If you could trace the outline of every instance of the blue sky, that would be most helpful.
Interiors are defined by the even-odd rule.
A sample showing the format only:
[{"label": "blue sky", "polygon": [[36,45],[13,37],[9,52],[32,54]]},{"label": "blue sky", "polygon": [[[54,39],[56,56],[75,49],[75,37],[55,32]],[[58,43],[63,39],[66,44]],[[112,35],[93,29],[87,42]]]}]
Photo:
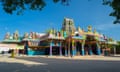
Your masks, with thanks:
[{"label": "blue sky", "polygon": [[119,28],[120,30],[120,25],[118,24],[115,25],[113,24],[114,18],[109,16],[109,14],[112,10],[113,9],[108,6],[106,6],[102,5],[102,0],[71,0],[70,5],[68,6],[64,6],[59,3],[55,4],[51,2],[52,0],[47,1],[47,6],[41,11],[30,11],[32,10],[25,11],[23,15],[18,16],[15,14],[11,15],[7,14],[0,8],[0,40],[3,40],[4,37],[6,32],[10,32],[11,34],[17,30],[18,30],[21,36],[25,33],[23,32],[45,32],[47,29],[54,28],[58,30],[61,28],[63,21],[64,17],[66,17],[74,19],[74,22],[76,27],[79,26],[84,29],[86,30],[88,25],[92,25],[92,27],[96,29],[99,33],[105,34],[106,36],[111,37],[116,40],[120,40],[120,33]]}]

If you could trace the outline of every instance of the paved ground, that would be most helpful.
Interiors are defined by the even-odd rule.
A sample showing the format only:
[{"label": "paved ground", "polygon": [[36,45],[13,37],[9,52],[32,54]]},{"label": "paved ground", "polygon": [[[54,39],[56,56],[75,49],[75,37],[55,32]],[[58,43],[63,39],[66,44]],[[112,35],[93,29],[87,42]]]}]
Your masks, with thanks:
[{"label": "paved ground", "polygon": [[[55,59],[55,56],[51,57],[48,57],[48,58],[44,56],[29,57],[23,56],[25,57],[10,58],[6,56],[0,56],[0,72],[120,72],[120,57],[106,57],[98,56],[90,57],[88,56],[79,58],[79,57],[74,58],[58,57]],[[100,60],[98,59],[103,58]]]}]

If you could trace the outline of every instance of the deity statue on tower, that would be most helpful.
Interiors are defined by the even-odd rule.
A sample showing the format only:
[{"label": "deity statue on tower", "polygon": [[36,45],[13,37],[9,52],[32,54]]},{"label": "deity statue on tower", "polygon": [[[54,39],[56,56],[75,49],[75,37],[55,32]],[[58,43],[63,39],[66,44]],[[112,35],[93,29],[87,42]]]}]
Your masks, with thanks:
[{"label": "deity statue on tower", "polygon": [[10,32],[7,32],[5,36],[5,39],[10,39]]},{"label": "deity statue on tower", "polygon": [[97,32],[95,28],[93,32],[94,33],[95,39],[98,40],[100,36],[98,32]]},{"label": "deity statue on tower", "polygon": [[93,27],[89,25],[87,28],[88,29],[87,34],[89,35],[93,35],[92,28]]},{"label": "deity statue on tower", "polygon": [[19,32],[17,31],[15,31],[14,35],[13,33],[13,38],[14,40],[18,40],[19,36]]},{"label": "deity statue on tower", "polygon": [[84,34],[84,30],[79,27],[78,26],[78,31],[80,35],[83,35]]},{"label": "deity statue on tower", "polygon": [[27,33],[25,33],[24,36],[25,39],[29,37],[29,34]]},{"label": "deity statue on tower", "polygon": [[89,25],[87,28],[88,30],[88,32],[92,32],[92,26]]},{"label": "deity statue on tower", "polygon": [[35,32],[31,32],[30,34],[30,38],[35,39]]}]

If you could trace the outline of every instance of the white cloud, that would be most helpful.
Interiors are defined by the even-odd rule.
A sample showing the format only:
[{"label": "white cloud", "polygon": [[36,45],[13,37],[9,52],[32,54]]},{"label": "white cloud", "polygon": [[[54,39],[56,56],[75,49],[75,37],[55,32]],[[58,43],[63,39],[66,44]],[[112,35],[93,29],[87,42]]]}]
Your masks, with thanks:
[{"label": "white cloud", "polygon": [[120,28],[120,24],[116,24],[108,23],[99,23],[101,24],[96,24],[95,27],[97,30],[101,30],[101,31],[105,30],[109,30],[117,28]]}]

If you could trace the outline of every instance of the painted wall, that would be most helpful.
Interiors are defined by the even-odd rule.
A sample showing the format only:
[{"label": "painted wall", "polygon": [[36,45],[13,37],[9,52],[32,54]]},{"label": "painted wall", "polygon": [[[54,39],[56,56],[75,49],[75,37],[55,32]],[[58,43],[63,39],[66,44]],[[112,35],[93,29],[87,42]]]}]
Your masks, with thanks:
[{"label": "painted wall", "polygon": [[37,50],[33,50],[30,48],[28,48],[28,55],[45,55],[45,49]]}]

